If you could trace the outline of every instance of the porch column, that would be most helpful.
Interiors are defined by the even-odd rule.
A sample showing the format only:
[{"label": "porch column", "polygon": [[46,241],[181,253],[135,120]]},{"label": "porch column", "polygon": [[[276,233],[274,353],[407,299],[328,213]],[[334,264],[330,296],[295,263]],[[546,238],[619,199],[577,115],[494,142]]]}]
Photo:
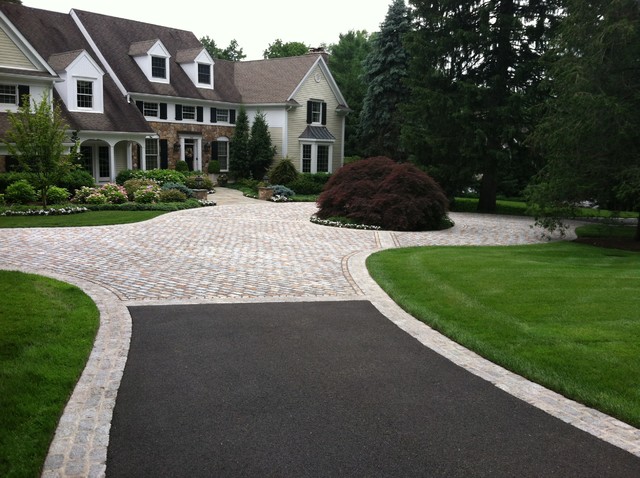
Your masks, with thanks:
[{"label": "porch column", "polygon": [[115,182],[116,174],[115,150],[115,145],[110,143],[109,146],[109,164],[110,182]]},{"label": "porch column", "polygon": [[146,150],[145,148],[146,144],[142,144],[141,146],[140,144],[140,153],[139,162],[139,166],[141,170],[146,170]]}]

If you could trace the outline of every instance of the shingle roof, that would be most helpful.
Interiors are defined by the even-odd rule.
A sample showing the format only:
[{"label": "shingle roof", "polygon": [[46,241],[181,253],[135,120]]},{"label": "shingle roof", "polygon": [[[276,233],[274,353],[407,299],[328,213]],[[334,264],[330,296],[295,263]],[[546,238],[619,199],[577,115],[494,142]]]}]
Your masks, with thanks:
[{"label": "shingle roof", "polygon": [[60,53],[51,55],[47,61],[47,62],[53,69],[55,71],[59,73],[65,70],[77,57],[85,51],[83,50],[75,50],[75,51]]},{"label": "shingle roof", "polygon": [[[26,39],[38,52],[45,59],[54,58],[54,64],[59,60],[63,62],[69,58],[65,55],[78,50],[86,50],[104,71],[106,70],[87,42],[71,17],[67,14],[32,8],[14,4],[0,2],[0,9],[19,30]],[[135,105],[127,103],[126,99],[121,93],[109,75],[105,75],[103,79],[104,87],[104,114],[94,113],[74,113],[67,110],[64,104],[60,102],[65,119],[73,129],[98,131],[137,132],[153,132]]]}]

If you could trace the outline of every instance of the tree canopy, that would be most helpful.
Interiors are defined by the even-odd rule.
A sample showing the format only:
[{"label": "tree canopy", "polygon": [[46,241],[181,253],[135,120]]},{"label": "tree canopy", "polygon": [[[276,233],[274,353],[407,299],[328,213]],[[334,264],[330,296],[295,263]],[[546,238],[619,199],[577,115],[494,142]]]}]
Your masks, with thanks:
[{"label": "tree canopy", "polygon": [[70,153],[68,153],[70,140],[67,130],[68,126],[63,119],[59,106],[49,100],[46,93],[38,104],[32,101],[28,94],[23,97],[22,104],[16,113],[8,112],[10,127],[3,140],[10,155],[16,158],[22,171],[29,174],[29,182],[37,188],[43,205],[47,207],[47,194],[50,188],[63,178],[73,167],[73,160],[77,151],[77,144],[72,144]]},{"label": "tree canopy", "polygon": [[372,38],[369,51],[363,63],[363,80],[367,87],[359,120],[359,134],[367,156],[385,156],[400,160],[404,157],[400,143],[401,120],[399,106],[406,98],[408,91],[404,83],[408,72],[409,56],[404,46],[404,36],[411,30],[410,12],[403,0],[394,0],[390,7],[379,32]]},{"label": "tree canopy", "polygon": [[278,38],[274,42],[269,44],[268,48],[263,53],[263,58],[268,59],[298,56],[306,54],[309,50],[309,46],[301,42],[284,42]]},{"label": "tree canopy", "polygon": [[238,42],[234,39],[231,40],[228,46],[224,49],[218,48],[214,40],[207,36],[200,38],[202,44],[212,58],[222,59],[232,61],[240,61],[247,57],[243,52],[243,49],[239,47]]}]

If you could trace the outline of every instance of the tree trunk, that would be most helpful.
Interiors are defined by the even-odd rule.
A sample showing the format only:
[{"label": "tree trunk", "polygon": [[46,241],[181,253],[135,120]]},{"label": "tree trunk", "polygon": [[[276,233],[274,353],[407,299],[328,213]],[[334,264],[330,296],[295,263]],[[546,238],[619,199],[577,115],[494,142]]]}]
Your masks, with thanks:
[{"label": "tree trunk", "polygon": [[636,228],[635,239],[636,241],[640,241],[640,211],[639,209],[638,214],[637,226]]},{"label": "tree trunk", "polygon": [[497,160],[493,157],[487,161],[486,167],[481,180],[479,199],[477,211],[483,213],[495,213],[496,209],[497,181]]}]

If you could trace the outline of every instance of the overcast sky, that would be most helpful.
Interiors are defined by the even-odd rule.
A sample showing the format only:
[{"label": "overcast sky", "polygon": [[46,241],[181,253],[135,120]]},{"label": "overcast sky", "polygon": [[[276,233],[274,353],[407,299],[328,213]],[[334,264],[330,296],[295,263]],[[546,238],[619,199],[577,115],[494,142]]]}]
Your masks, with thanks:
[{"label": "overcast sky", "polygon": [[313,2],[301,0],[282,0],[180,1],[168,2],[160,0],[106,0],[98,1],[76,0],[21,0],[24,6],[68,13],[72,8],[192,31],[198,39],[207,36],[213,39],[218,47],[224,48],[235,38],[249,60],[262,59],[263,51],[279,37],[284,42],[298,41],[313,47],[324,43],[328,45],[339,41],[339,35],[350,30],[365,30],[370,33],[378,30],[386,15],[392,0],[324,0]]}]

